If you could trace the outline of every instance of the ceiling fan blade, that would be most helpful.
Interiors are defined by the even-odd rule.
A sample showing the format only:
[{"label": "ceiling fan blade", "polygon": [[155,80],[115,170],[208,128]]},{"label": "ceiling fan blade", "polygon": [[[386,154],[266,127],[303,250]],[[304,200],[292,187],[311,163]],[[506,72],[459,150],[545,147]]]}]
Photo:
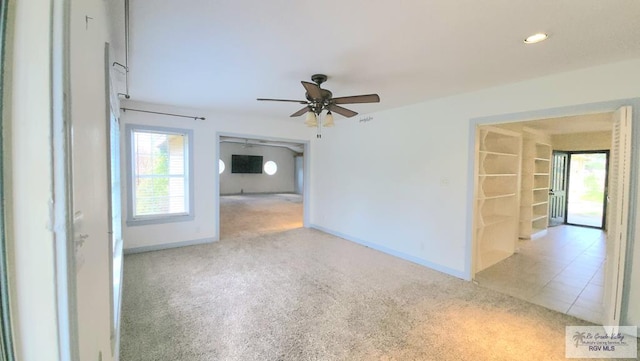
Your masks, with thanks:
[{"label": "ceiling fan blade", "polygon": [[322,97],[321,91],[320,87],[316,84],[304,81],[301,81],[301,82],[305,89],[311,99],[321,99]]},{"label": "ceiling fan blade", "polygon": [[305,107],[292,114],[290,117],[295,117],[300,116],[308,112],[309,111],[309,107]]},{"label": "ceiling fan blade", "polygon": [[366,103],[375,103],[380,102],[380,97],[376,94],[368,94],[366,95],[349,96],[334,98],[332,99],[335,104],[345,104]]},{"label": "ceiling fan blade", "polygon": [[293,102],[301,104],[307,104],[307,101],[297,100],[278,99],[259,98],[256,100],[261,101],[270,101],[289,102]]},{"label": "ceiling fan blade", "polygon": [[334,112],[349,118],[354,116],[358,114],[358,113],[340,106],[333,104],[332,104],[328,106],[328,109]]}]

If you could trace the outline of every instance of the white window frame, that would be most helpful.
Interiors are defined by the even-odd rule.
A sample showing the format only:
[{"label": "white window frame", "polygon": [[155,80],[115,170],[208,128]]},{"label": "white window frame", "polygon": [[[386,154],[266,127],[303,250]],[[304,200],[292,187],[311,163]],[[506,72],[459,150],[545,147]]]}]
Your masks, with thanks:
[{"label": "white window frame", "polygon": [[[165,223],[187,221],[193,220],[195,216],[194,211],[194,203],[193,184],[194,180],[193,173],[193,131],[189,129],[184,129],[154,126],[145,125],[127,124],[125,128],[126,139],[127,193],[127,226],[133,226]],[[134,199],[135,195],[134,184],[134,151],[133,147],[134,139],[134,132],[143,132],[150,133],[167,134],[171,135],[175,134],[184,135],[186,144],[185,147],[185,165],[187,169],[185,171],[185,198],[187,201],[186,212],[178,214],[161,214],[138,216],[134,216]]]}]

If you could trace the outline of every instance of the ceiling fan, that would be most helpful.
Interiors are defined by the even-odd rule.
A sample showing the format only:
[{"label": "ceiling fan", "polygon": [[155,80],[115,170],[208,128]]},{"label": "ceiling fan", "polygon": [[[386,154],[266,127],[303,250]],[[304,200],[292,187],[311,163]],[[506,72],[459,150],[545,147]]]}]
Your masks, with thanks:
[{"label": "ceiling fan", "polygon": [[325,117],[323,126],[329,127],[334,125],[332,111],[349,118],[358,114],[358,113],[339,105],[344,104],[369,103],[376,103],[381,101],[377,94],[371,94],[341,97],[333,98],[332,92],[326,89],[323,89],[319,86],[329,78],[323,74],[314,74],[311,78],[313,83],[305,81],[301,82],[306,91],[305,96],[307,100],[270,99],[264,98],[258,98],[257,101],[269,101],[292,102],[306,105],[291,115],[291,117],[295,117],[307,114],[305,124],[312,126],[318,126],[320,129],[320,124],[317,119],[321,112],[326,109],[327,113]]}]

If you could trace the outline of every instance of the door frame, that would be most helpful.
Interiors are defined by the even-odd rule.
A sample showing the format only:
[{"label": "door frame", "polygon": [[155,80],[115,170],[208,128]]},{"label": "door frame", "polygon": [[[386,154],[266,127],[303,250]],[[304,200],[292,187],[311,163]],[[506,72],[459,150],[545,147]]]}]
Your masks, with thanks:
[{"label": "door frame", "polygon": [[216,228],[214,241],[220,240],[220,175],[219,171],[220,147],[220,137],[232,137],[256,140],[278,141],[303,144],[304,148],[303,153],[303,204],[303,227],[309,228],[310,224],[310,189],[311,184],[310,175],[310,140],[293,139],[265,136],[226,132],[216,132],[216,159],[214,163],[214,182],[215,192],[214,201],[215,205],[214,207],[217,211],[215,217],[215,226]]},{"label": "door frame", "polygon": [[52,77],[51,82],[52,112],[52,151],[54,168],[52,176],[53,184],[55,223],[54,227],[55,231],[56,296],[57,302],[59,356],[61,360],[79,361],[79,340],[77,302],[76,241],[74,237],[72,150],[71,99],[70,54],[70,25],[71,11],[70,0],[52,0],[51,17],[52,21],[51,56]]},{"label": "door frame", "polygon": [[[465,262],[464,278],[470,281],[474,278],[474,252],[475,247],[473,239],[474,201],[473,197],[475,183],[474,170],[475,164],[476,130],[479,125],[507,123],[540,119],[572,116],[595,113],[614,112],[621,107],[629,105],[632,109],[632,124],[640,125],[640,98],[630,98],[591,103],[505,114],[472,118],[469,120],[468,137],[467,198]],[[626,320],[629,307],[629,286],[632,277],[631,270],[632,258],[634,254],[634,239],[639,238],[640,224],[640,215],[638,211],[638,200],[640,185],[638,160],[640,160],[640,126],[632,126],[631,145],[630,179],[634,180],[630,183],[629,194],[630,199],[628,211],[629,216],[627,227],[625,269],[621,305],[621,320]]]},{"label": "door frame", "polygon": [[[566,188],[565,207],[564,224],[572,226],[585,227],[589,228],[600,229],[606,232],[606,226],[607,204],[606,200],[608,195],[609,166],[610,156],[610,150],[592,150],[588,151],[562,151],[568,154],[567,170],[566,175]],[[604,153],[606,157],[605,174],[604,194],[603,205],[603,214],[601,222],[602,226],[598,227],[586,225],[570,223],[568,222],[570,182],[571,176],[570,177],[571,169],[571,157],[575,154],[599,154]]]}]

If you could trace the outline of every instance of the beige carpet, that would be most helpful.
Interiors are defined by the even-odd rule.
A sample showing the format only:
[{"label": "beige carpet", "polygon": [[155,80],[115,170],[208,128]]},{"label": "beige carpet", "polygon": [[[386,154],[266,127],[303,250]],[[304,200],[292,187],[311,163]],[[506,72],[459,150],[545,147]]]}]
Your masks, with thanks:
[{"label": "beige carpet", "polygon": [[282,194],[252,194],[220,196],[220,238],[225,239],[256,236],[303,227],[303,211],[302,196],[297,194],[284,193]]},{"label": "beige carpet", "polygon": [[301,228],[260,237],[225,240],[212,244],[125,256],[121,357],[121,361],[300,360],[564,360],[565,325],[585,325],[589,323],[475,285],[315,230]]}]

